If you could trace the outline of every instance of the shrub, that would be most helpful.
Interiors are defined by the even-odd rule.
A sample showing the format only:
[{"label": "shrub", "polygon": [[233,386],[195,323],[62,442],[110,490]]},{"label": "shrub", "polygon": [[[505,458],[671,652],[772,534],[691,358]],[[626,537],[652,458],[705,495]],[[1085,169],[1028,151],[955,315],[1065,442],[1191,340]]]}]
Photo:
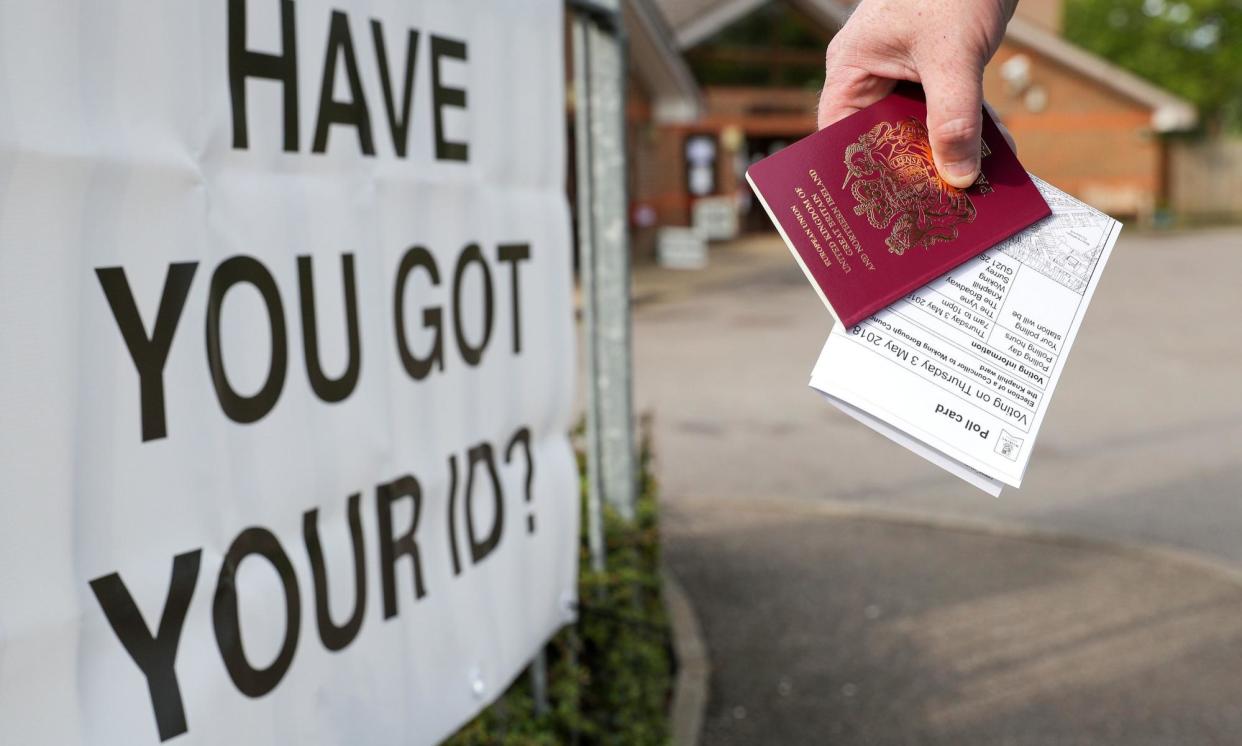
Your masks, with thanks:
[{"label": "shrub", "polygon": [[[547,644],[548,711],[536,715],[529,675],[521,675],[506,692],[447,742],[453,746],[551,746],[570,743],[626,746],[667,743],[669,736],[667,713],[672,687],[673,663],[668,627],[661,596],[657,490],[651,471],[651,445],[645,426],[640,453],[639,494],[634,522],[626,523],[609,508],[604,511],[606,570],[592,572],[587,537],[586,476],[581,477],[583,524],[580,533],[578,622],[559,631]],[[579,473],[585,476],[585,460],[579,451]]]}]

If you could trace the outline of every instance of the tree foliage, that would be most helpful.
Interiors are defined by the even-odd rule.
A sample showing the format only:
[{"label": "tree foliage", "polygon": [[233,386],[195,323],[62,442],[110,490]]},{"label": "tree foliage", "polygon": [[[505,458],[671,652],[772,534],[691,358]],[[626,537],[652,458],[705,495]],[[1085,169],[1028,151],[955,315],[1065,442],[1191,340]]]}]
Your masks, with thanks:
[{"label": "tree foliage", "polygon": [[1205,122],[1211,126],[1242,131],[1242,0],[1065,0],[1065,35],[1071,41],[1187,99],[1198,106]]}]

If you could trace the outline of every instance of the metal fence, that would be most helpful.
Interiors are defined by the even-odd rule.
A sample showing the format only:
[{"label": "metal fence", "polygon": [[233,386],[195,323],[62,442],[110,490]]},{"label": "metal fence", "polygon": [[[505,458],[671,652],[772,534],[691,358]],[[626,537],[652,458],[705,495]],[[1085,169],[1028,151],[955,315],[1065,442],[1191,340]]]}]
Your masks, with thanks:
[{"label": "metal fence", "polygon": [[[636,493],[636,463],[632,389],[630,298],[630,258],[627,216],[625,106],[627,53],[620,0],[567,0],[567,9],[571,14],[571,34],[575,131],[576,215],[586,362],[586,426],[588,538],[593,571],[604,571],[606,558],[603,535],[603,508],[606,503],[627,521],[634,518]],[[541,651],[532,662],[529,671],[536,712],[542,714],[548,708],[546,659]]]}]

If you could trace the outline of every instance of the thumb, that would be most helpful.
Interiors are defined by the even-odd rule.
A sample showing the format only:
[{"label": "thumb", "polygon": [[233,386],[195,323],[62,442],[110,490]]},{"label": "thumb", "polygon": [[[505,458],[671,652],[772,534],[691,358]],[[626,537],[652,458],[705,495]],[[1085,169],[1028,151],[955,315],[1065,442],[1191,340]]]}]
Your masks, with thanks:
[{"label": "thumb", "polygon": [[941,177],[952,186],[963,189],[972,185],[979,175],[980,169],[982,118],[982,70],[969,65],[965,65],[959,60],[948,64],[944,63],[929,73],[922,75],[928,110],[927,125],[936,168]]}]

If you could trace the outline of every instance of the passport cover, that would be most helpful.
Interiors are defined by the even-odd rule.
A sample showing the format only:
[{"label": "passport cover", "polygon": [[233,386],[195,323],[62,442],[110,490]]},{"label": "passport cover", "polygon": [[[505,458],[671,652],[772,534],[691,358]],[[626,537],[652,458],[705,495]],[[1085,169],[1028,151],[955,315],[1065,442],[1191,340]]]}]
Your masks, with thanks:
[{"label": "passport cover", "polygon": [[830,311],[846,326],[851,326],[1050,214],[1050,209],[985,109],[983,116],[981,176],[968,190],[958,190],[940,179],[934,165],[926,127],[926,107],[920,89],[900,89],[880,101],[752,165],[745,174],[767,212]]}]

